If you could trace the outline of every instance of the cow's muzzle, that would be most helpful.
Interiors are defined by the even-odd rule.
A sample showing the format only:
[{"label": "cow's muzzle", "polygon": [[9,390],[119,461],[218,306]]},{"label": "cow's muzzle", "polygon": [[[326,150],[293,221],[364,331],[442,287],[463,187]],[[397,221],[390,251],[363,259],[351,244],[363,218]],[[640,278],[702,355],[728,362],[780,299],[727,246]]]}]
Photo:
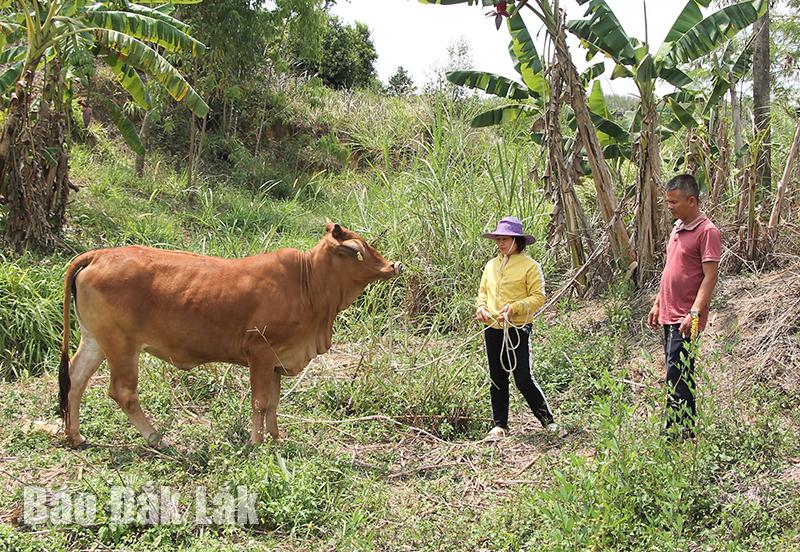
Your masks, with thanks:
[{"label": "cow's muzzle", "polygon": [[397,276],[401,274],[404,270],[404,268],[402,264],[398,262],[394,262],[392,266],[393,266],[394,274]]}]

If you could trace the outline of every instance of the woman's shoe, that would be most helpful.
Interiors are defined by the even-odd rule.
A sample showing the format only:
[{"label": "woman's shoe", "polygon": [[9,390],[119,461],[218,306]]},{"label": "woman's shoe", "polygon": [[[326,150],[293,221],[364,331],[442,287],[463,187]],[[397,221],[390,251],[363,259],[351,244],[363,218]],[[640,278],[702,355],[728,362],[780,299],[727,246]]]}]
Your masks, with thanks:
[{"label": "woman's shoe", "polygon": [[496,426],[490,430],[486,436],[485,440],[490,441],[496,441],[504,438],[508,436],[508,431],[502,427]]},{"label": "woman's shoe", "polygon": [[568,432],[560,427],[557,423],[552,422],[544,426],[548,433],[549,433],[560,438],[563,438],[567,436]]}]

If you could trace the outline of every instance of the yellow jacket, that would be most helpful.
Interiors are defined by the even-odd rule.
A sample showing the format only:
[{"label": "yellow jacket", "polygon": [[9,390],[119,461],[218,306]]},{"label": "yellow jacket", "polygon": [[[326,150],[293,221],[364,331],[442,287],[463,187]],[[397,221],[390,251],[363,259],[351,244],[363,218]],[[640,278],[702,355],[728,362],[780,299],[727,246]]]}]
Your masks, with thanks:
[{"label": "yellow jacket", "polygon": [[[522,325],[532,322],[534,313],[545,304],[544,281],[542,269],[538,263],[526,255],[520,254],[512,254],[509,258],[506,266],[501,269],[503,255],[499,254],[487,263],[483,272],[476,302],[476,308],[482,306],[488,310],[494,320],[505,304],[511,304],[511,314],[510,321],[515,325]],[[490,326],[498,329],[502,328],[502,324],[495,320]]]}]

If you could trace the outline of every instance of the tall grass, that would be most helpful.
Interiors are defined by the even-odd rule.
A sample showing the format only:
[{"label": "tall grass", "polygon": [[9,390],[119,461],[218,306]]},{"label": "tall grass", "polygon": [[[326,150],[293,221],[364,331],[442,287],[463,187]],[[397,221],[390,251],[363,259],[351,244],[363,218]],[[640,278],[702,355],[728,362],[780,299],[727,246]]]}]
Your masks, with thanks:
[{"label": "tall grass", "polygon": [[60,350],[61,333],[62,263],[60,259],[48,259],[38,261],[30,257],[24,257],[13,262],[0,254],[0,377],[7,380],[41,374],[46,366],[55,364]]},{"label": "tall grass", "polygon": [[[531,146],[515,141],[498,140],[484,130],[470,128],[463,116],[438,97],[423,131],[428,141],[416,144],[421,154],[403,168],[387,171],[380,169],[359,176],[358,185],[344,193],[330,192],[344,198],[336,216],[371,238],[380,238],[378,246],[388,257],[402,261],[408,269],[402,284],[403,296],[391,291],[391,303],[386,302],[389,292],[385,286],[375,286],[366,292],[366,303],[373,304],[382,295],[384,319],[379,325],[385,328],[389,317],[400,311],[406,313],[410,331],[450,331],[463,329],[469,319],[480,274],[484,264],[494,253],[492,243],[479,236],[503,216],[513,214],[521,218],[530,232],[543,237],[549,206],[528,176],[538,161]],[[528,254],[549,264],[551,258],[544,255],[545,248],[541,241],[528,250]]]},{"label": "tall grass", "polygon": [[763,422],[743,426],[736,411],[717,410],[712,401],[702,403],[699,439],[676,443],[658,434],[662,412],[648,408],[645,416],[636,415],[627,387],[607,371],[596,380],[605,390],[602,398],[589,408],[595,438],[592,454],[567,454],[553,469],[554,483],[545,489],[524,489],[483,520],[483,529],[494,536],[497,549],[524,549],[530,546],[562,550],[681,550],[708,547],[715,550],[791,550],[792,535],[797,535],[796,515],[800,499],[788,496],[784,483],[772,483],[774,494],[760,501],[746,495],[757,485],[753,478],[765,469],[764,461],[777,464],[797,443],[787,431]]},{"label": "tall grass", "polygon": [[[361,112],[364,116],[351,118],[351,147],[372,150],[378,142],[389,148],[378,157],[371,157],[368,170],[321,173],[289,199],[276,199],[269,183],[253,188],[240,186],[221,176],[197,175],[189,188],[185,174],[165,170],[166,161],[154,155],[151,172],[140,178],[133,176],[130,161],[108,144],[98,150],[77,145],[73,150],[73,178],[83,185],[70,208],[66,239],[74,252],[95,248],[139,244],[232,257],[248,255],[287,246],[308,249],[322,236],[325,216],[336,220],[371,239],[387,258],[403,262],[408,269],[405,277],[392,283],[371,285],[336,325],[337,339],[354,339],[362,335],[383,335],[392,329],[424,334],[468,329],[476,286],[484,263],[494,254],[492,243],[479,237],[501,217],[512,213],[524,220],[529,231],[543,237],[549,206],[529,175],[540,162],[530,144],[468,127],[467,119],[478,108],[471,104],[455,105],[438,96],[431,106],[419,98],[406,102],[359,93],[344,100],[343,113]],[[14,351],[22,348],[40,369],[60,325],[55,309],[9,319],[6,332],[14,332]],[[546,273],[552,271],[552,260],[541,241],[530,248],[527,253],[544,262]],[[48,280],[44,304],[57,305],[60,295],[59,277]],[[38,319],[35,332],[21,327]],[[64,267],[64,259],[56,257],[49,262]],[[377,114],[393,123],[378,125]],[[31,262],[20,258],[16,266],[25,267]]]}]

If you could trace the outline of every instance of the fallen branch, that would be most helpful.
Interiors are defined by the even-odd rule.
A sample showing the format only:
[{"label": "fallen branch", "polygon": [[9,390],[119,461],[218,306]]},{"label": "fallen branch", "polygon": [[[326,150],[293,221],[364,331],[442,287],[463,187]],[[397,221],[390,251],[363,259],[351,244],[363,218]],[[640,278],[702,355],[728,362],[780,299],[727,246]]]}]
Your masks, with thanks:
[{"label": "fallen branch", "polygon": [[404,427],[444,444],[452,444],[440,438],[423,429],[419,428],[384,415],[375,415],[338,420],[312,419],[284,414],[278,414],[280,417],[292,419],[305,423],[328,425],[334,425],[350,423],[356,423],[372,421],[381,421]]},{"label": "fallen branch", "polygon": [[514,479],[518,479],[520,475],[526,471],[535,464],[535,462],[539,459],[541,455],[536,455],[535,457],[530,460],[527,464],[517,471],[514,475]]},{"label": "fallen branch", "polygon": [[605,243],[601,243],[590,256],[583,265],[561,289],[552,296],[550,300],[541,307],[534,315],[534,319],[538,318],[543,313],[559,300],[572,286],[579,277],[584,274],[593,263],[595,261],[600,257],[600,253],[604,251],[606,246]]},{"label": "fallen branch", "polygon": [[437,469],[441,469],[456,466],[460,464],[457,462],[448,462],[450,463],[438,464],[431,464],[420,466],[420,467],[390,474],[388,479],[398,478],[423,472]]}]

